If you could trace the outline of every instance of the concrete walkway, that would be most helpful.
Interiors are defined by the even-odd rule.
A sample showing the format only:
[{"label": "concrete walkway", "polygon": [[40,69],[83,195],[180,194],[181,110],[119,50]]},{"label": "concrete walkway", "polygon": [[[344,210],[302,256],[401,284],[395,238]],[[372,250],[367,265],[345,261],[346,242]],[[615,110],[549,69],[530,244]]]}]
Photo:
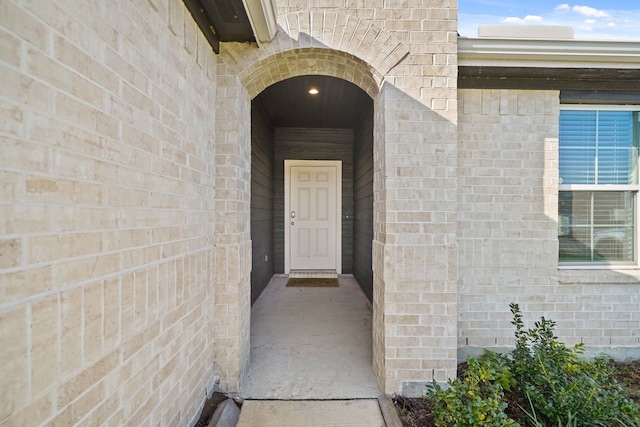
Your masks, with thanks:
[{"label": "concrete walkway", "polygon": [[371,400],[331,401],[244,401],[237,427],[385,427],[385,423],[376,399]]},{"label": "concrete walkway", "polygon": [[241,391],[244,400],[237,427],[344,427],[384,427],[385,423],[377,398],[382,393],[372,369],[372,313],[367,300],[353,276],[341,276],[339,288],[314,288],[286,287],[287,277],[275,276],[251,309],[251,360],[249,373]]},{"label": "concrete walkway", "polygon": [[339,288],[306,288],[286,287],[287,277],[274,277],[252,308],[250,369],[240,394],[245,400],[258,399],[286,400],[323,399],[375,399],[382,393],[372,369],[372,351],[371,332],[372,313],[367,300],[353,276],[341,276]]}]

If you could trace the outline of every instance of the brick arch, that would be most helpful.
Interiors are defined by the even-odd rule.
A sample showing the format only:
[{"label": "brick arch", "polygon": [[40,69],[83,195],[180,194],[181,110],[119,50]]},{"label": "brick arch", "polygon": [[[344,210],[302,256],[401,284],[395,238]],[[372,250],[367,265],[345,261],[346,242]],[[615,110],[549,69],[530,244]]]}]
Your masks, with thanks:
[{"label": "brick arch", "polygon": [[332,11],[318,12],[299,11],[280,16],[278,21],[279,30],[273,42],[263,44],[257,49],[246,44],[228,44],[222,53],[228,63],[235,68],[248,91],[251,98],[256,96],[267,87],[284,79],[301,75],[320,74],[341,78],[356,84],[374,98],[386,74],[409,54],[409,50],[390,33],[380,28],[371,21]]},{"label": "brick arch", "polygon": [[309,48],[287,51],[264,60],[254,65],[254,69],[243,80],[251,98],[256,96],[265,89],[271,85],[289,78],[304,75],[323,75],[335,77],[348,81],[358,86],[366,92],[370,97],[375,98],[379,88],[379,84],[365,63],[357,58],[345,53],[316,48]]}]

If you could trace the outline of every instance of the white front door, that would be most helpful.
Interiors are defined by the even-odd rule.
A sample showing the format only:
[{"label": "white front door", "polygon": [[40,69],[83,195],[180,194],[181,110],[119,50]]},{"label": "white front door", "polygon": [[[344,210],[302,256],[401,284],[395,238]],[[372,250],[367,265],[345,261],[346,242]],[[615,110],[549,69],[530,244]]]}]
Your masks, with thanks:
[{"label": "white front door", "polygon": [[340,273],[339,255],[340,251],[340,209],[341,162],[333,161],[285,161],[285,189],[286,193],[285,208],[285,239],[285,257],[289,262],[285,262],[286,274],[293,270],[333,270]]}]

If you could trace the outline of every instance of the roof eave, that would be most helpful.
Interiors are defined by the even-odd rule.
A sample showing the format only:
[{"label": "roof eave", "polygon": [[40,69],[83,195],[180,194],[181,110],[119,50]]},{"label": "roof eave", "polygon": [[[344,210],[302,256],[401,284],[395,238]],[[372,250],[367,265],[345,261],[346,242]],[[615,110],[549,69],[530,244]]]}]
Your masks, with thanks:
[{"label": "roof eave", "polygon": [[636,69],[640,68],[640,42],[630,41],[614,41],[562,40],[518,39],[488,38],[473,38],[459,37],[458,42],[458,66],[520,67],[567,68],[597,68]]}]

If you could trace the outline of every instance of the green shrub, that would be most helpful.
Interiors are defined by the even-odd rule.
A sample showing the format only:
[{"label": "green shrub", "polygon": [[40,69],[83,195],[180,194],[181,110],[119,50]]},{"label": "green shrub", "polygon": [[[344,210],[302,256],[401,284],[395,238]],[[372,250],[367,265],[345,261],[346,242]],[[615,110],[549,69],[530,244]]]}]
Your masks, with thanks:
[{"label": "green shrub", "polygon": [[428,392],[427,397],[432,405],[435,419],[437,426],[457,427],[486,426],[496,427],[519,426],[512,419],[508,418],[504,412],[507,404],[502,401],[503,390],[511,388],[511,375],[497,354],[487,351],[480,359],[468,359],[468,368],[463,379],[449,380],[449,388],[443,388],[434,382]]},{"label": "green shrub", "polygon": [[518,390],[529,398],[536,420],[535,425],[616,426],[638,426],[640,422],[640,409],[626,394],[620,385],[613,378],[614,368],[603,359],[585,361],[580,359],[583,349],[580,344],[569,349],[552,333],[556,323],[542,317],[531,329],[525,329],[518,304],[511,304],[510,308],[514,318],[516,347],[511,353],[507,363]]},{"label": "green shrub", "polygon": [[503,400],[504,390],[509,391],[512,387],[529,401],[529,407],[523,409],[529,417],[529,424],[535,427],[564,427],[619,426],[640,427],[640,407],[631,400],[614,378],[615,368],[602,358],[590,361],[582,360],[583,345],[568,347],[554,335],[555,322],[542,318],[530,329],[525,329],[518,304],[510,304],[515,326],[516,348],[510,353],[502,355],[487,351],[480,359],[468,359],[468,369],[461,379],[449,380],[449,388],[442,388],[434,382],[427,394],[437,426],[441,427],[502,426],[519,426],[503,412],[507,405]]}]

